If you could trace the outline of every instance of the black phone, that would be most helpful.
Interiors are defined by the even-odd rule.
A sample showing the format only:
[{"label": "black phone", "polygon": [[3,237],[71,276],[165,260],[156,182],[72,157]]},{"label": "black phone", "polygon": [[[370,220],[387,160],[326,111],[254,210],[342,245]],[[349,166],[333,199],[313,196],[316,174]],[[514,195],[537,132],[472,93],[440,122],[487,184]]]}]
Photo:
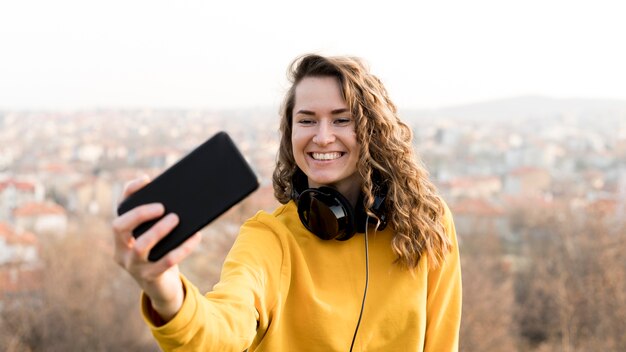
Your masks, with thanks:
[{"label": "black phone", "polygon": [[[152,248],[147,259],[157,261],[170,251],[257,189],[259,184],[255,174],[227,133],[219,132],[185,156],[142,188],[125,199],[117,208],[118,216],[140,205],[155,202],[163,203],[165,210],[165,215],[172,212],[178,215],[180,222],[172,231]],[[133,235],[136,239],[161,218],[143,223],[133,230]]]}]

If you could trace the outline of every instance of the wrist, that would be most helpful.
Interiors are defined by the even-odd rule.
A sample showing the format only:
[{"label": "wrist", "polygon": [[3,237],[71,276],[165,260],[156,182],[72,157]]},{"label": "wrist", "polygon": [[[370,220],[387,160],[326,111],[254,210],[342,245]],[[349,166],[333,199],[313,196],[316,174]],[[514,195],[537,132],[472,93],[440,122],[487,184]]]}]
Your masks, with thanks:
[{"label": "wrist", "polygon": [[177,283],[170,286],[173,290],[168,297],[159,297],[158,295],[152,296],[146,290],[145,292],[149,300],[151,308],[161,317],[163,323],[166,323],[175,317],[182,306],[185,296],[185,290],[181,280],[178,277]]}]

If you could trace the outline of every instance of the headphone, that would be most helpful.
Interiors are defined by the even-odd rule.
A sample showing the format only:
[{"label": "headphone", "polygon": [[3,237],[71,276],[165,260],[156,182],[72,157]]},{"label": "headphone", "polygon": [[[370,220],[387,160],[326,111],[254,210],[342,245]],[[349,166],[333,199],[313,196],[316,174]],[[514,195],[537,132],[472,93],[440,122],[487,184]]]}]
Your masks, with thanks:
[{"label": "headphone", "polygon": [[370,210],[379,219],[369,217],[365,209],[363,193],[359,196],[356,207],[354,209],[349,201],[336,189],[324,186],[317,188],[308,188],[308,181],[306,175],[298,169],[292,178],[292,197],[297,205],[300,220],[307,229],[321,239],[328,240],[336,239],[342,241],[350,239],[357,232],[361,233],[365,232],[366,223],[378,224],[378,230],[382,230],[387,226],[386,213],[384,207],[385,195],[374,194],[374,202]]},{"label": "headphone", "polygon": [[[386,212],[384,207],[386,192],[381,182],[375,182],[379,178],[374,174],[375,187],[374,202],[370,210],[374,213],[378,220],[367,215],[364,204],[364,197],[361,192],[354,209],[350,203],[340,192],[333,188],[324,186],[317,188],[308,188],[308,180],[306,176],[300,169],[296,169],[292,181],[292,197],[297,205],[300,220],[307,229],[321,239],[345,241],[353,237],[356,232],[365,232],[367,223],[379,224],[377,230],[383,230],[386,226]],[[352,350],[362,318],[369,279],[369,261],[367,236],[365,236],[366,279],[361,309],[350,347],[350,352]]]}]

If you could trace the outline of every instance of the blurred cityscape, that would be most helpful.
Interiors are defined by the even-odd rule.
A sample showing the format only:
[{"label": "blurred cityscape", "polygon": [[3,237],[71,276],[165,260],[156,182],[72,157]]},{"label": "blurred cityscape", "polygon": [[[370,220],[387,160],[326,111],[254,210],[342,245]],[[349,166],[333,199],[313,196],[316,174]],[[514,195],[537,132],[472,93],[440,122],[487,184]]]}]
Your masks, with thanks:
[{"label": "blurred cityscape", "polygon": [[[237,111],[143,110],[103,110],[84,111],[0,111],[0,311],[16,311],[13,303],[24,297],[37,297],[51,272],[50,250],[71,248],[58,245],[96,232],[87,248],[96,249],[110,258],[112,241],[107,225],[113,217],[125,183],[144,174],[155,176],[218,131],[228,131],[259,177],[262,186],[252,196],[225,216],[218,225],[210,224],[205,231],[228,229],[231,239],[244,219],[260,209],[270,210],[278,204],[273,197],[271,178],[279,142],[277,109],[252,109]],[[509,274],[523,270],[529,259],[524,249],[526,237],[548,238],[557,224],[602,220],[606,234],[617,245],[624,247],[626,218],[626,101],[559,100],[537,97],[524,97],[433,111],[401,111],[401,116],[413,129],[416,149],[453,213],[463,256],[466,249],[468,259],[477,248],[470,246],[473,238],[486,238],[501,245],[497,255],[498,268]],[[35,346],[37,342],[11,339],[0,334],[0,345],[11,342],[13,347]],[[218,256],[211,264],[195,258],[205,268],[211,266],[212,283],[216,280],[221,262]],[[556,214],[549,226],[528,226],[543,214]],[[523,335],[530,341],[541,342],[541,336],[527,335],[518,324],[518,335]],[[138,316],[137,300],[132,300],[129,315]],[[229,246],[229,242],[220,244],[220,250],[225,253]],[[613,264],[623,271],[626,260]],[[464,285],[472,284],[467,276],[464,268]],[[617,351],[626,342],[615,341]],[[522,299],[517,290],[512,300]],[[211,250],[207,242],[201,250]]]}]

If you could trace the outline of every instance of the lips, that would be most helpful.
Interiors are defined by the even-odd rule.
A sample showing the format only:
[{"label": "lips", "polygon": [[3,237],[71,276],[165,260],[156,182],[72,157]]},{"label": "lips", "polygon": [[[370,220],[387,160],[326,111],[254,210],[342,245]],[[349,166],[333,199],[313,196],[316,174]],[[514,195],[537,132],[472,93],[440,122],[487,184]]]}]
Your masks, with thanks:
[{"label": "lips", "polygon": [[308,154],[315,160],[325,161],[334,160],[339,158],[345,153],[339,152],[331,152],[325,153],[313,152]]}]

